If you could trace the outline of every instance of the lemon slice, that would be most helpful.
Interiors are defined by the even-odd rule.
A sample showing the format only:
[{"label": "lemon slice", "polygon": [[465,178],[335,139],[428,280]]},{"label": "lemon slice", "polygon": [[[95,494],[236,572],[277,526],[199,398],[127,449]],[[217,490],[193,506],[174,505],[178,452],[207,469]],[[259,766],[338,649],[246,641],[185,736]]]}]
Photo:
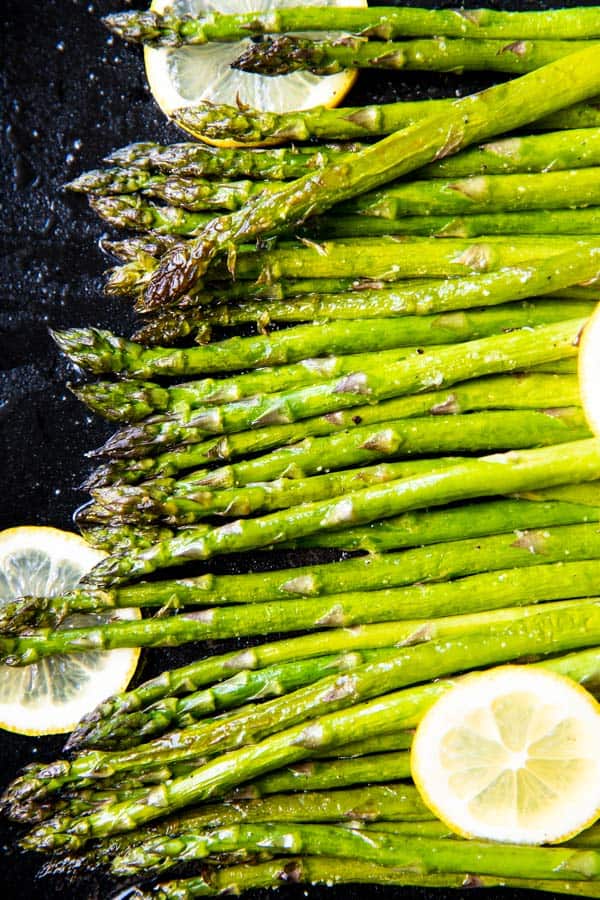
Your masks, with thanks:
[{"label": "lemon slice", "polygon": [[450,829],[463,836],[520,844],[556,843],[572,837],[597,819],[600,814],[600,705],[586,690],[568,678],[540,668],[524,666],[505,666],[466,677],[438,700],[425,715],[416,732],[411,755],[412,776],[426,804]]},{"label": "lemon slice", "polygon": [[[233,105],[238,101],[263,111],[282,112],[305,109],[320,105],[331,107],[339,104],[354,83],[357,72],[350,70],[335,75],[320,77],[309,73],[299,72],[284,76],[270,77],[232,70],[230,64],[249,46],[249,40],[232,43],[214,43],[176,48],[145,48],[146,73],[152,93],[163,112],[169,116],[177,109],[204,101]],[[267,12],[277,7],[298,5],[296,0],[178,0],[152,0],[151,9],[159,13],[170,7],[179,15],[201,15],[208,12],[231,13],[240,14],[247,11]],[[336,6],[367,7],[367,0],[303,0],[303,6]],[[237,146],[235,141],[210,141],[215,146]]]},{"label": "lemon slice", "polygon": [[[0,727],[10,731],[31,735],[62,733],[72,730],[82,716],[112,694],[125,689],[135,671],[140,649],[120,649],[108,652],[91,652],[50,657],[30,666],[20,667],[0,666]],[[104,553],[92,548],[80,536],[48,527],[19,527],[0,532],[0,604],[22,596],[57,596],[75,587],[80,578],[105,557]],[[70,616],[61,626],[65,628],[93,624],[115,616],[126,619],[140,618],[139,610],[126,609],[102,614]]]},{"label": "lemon slice", "polygon": [[596,436],[600,438],[600,305],[599,305],[584,328],[580,343],[578,364],[579,384],[583,409],[589,425]]}]

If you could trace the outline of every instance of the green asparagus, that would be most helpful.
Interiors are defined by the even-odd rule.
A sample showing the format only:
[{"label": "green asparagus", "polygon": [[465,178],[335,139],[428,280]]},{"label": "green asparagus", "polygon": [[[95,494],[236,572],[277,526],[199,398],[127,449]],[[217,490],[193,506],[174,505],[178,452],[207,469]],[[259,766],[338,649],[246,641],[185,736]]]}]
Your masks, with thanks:
[{"label": "green asparagus", "polygon": [[[482,333],[491,335],[468,343],[431,350],[424,356],[402,360],[389,366],[390,380],[397,375],[404,384],[388,397],[444,385],[458,380],[522,368],[575,355],[577,336],[587,319],[575,318],[560,322],[561,304],[542,305],[540,301],[521,311],[525,327],[508,334],[494,334],[505,312],[489,309],[480,313],[450,313],[442,319],[436,316],[425,322],[422,317],[341,321],[320,326],[304,325],[280,331],[268,336],[234,337],[216,344],[182,349],[154,348],[148,349],[104,330],[93,328],[76,328],[52,334],[60,349],[77,365],[96,374],[114,373],[139,378],[150,378],[158,373],[164,376],[181,376],[291,363],[330,352],[343,354],[360,346],[363,352],[414,346],[414,337],[429,338],[429,344],[437,344],[444,335],[451,341],[459,341],[478,330],[469,326],[469,315],[473,316]],[[322,382],[336,392],[352,390],[348,377],[345,382]],[[533,327],[537,310],[547,312],[547,321],[557,323]],[[361,395],[368,392],[372,400],[385,398],[385,393],[372,393],[365,377]],[[581,312],[585,316],[591,312],[592,304],[584,303]],[[497,351],[498,362],[483,357]],[[518,314],[512,306],[509,319],[514,322]],[[428,379],[417,374],[426,369],[430,372]],[[441,371],[432,379],[431,371],[439,367]],[[486,332],[485,323],[495,326]],[[466,354],[474,360],[469,366]],[[570,304],[567,310],[578,309]]]},{"label": "green asparagus", "polygon": [[257,851],[293,852],[364,860],[400,869],[430,873],[458,872],[483,870],[501,878],[528,876],[532,879],[564,880],[566,875],[576,880],[600,880],[600,851],[555,847],[502,846],[501,852],[493,843],[471,840],[452,840],[405,836],[325,825],[299,825],[295,827],[272,824],[265,826],[256,825],[232,826],[210,833],[184,834],[167,839],[157,838],[149,841],[138,850],[134,848],[115,861],[115,868],[119,874],[136,874],[148,870],[162,871],[173,864],[171,857],[175,856],[177,861],[203,859],[214,852],[231,851],[241,848]]},{"label": "green asparagus", "polygon": [[[392,282],[407,279],[464,276],[532,262],[565,252],[581,249],[597,250],[597,237],[584,235],[518,236],[510,240],[501,235],[485,235],[478,241],[448,238],[441,243],[415,236],[388,236],[384,235],[316,242],[304,239],[297,242],[284,242],[272,249],[257,251],[254,247],[238,251],[235,263],[235,277],[242,282],[254,280],[264,283],[306,279],[336,279],[337,285],[333,290],[352,290],[362,283]],[[141,254],[132,262],[119,267],[111,274],[109,293],[136,293],[135,309],[145,314],[166,304],[149,302],[142,290],[158,270],[159,259],[147,254]],[[210,272],[218,290],[206,290],[206,286],[197,285],[184,297],[172,297],[164,302],[169,306],[177,305],[185,308],[214,302],[216,293],[222,303],[232,290],[231,274],[220,262]],[[171,252],[188,254],[196,239],[174,244]],[[241,284],[232,289],[237,295],[254,296],[255,286]],[[266,297],[272,300],[278,289],[269,288]],[[260,297],[265,295],[264,285],[257,288]],[[322,290],[332,290],[328,284],[323,283]],[[225,294],[220,294],[219,287],[225,288]]]},{"label": "green asparagus", "polygon": [[570,39],[600,37],[600,17],[596,8],[561,9],[530,12],[502,11],[486,9],[474,10],[452,9],[438,10],[404,7],[372,9],[298,7],[289,9],[282,8],[260,15],[254,12],[231,15],[205,13],[201,16],[178,17],[170,10],[166,15],[148,11],[134,11],[112,14],[103,19],[104,24],[123,39],[158,46],[179,46],[183,44],[236,41],[252,36],[301,31],[345,31],[376,40],[388,40],[413,36],[443,35],[447,37]]},{"label": "green asparagus", "polygon": [[88,577],[88,584],[104,586],[131,579],[190,559],[208,559],[215,555],[255,549],[346,526],[363,524],[416,509],[447,504],[451,502],[598,479],[600,475],[600,451],[597,440],[587,440],[524,451],[478,458],[423,476],[405,479],[355,492],[351,496],[318,502],[256,518],[229,523],[206,533],[192,528],[173,538],[134,555],[109,558],[94,568]]},{"label": "green asparagus", "polygon": [[[393,103],[360,107],[342,107],[331,109],[320,107],[288,113],[273,113],[207,102],[174,111],[174,121],[196,137],[217,140],[234,140],[241,144],[276,145],[282,143],[316,139],[321,141],[360,140],[369,137],[387,135],[452,109],[455,99],[443,99]],[[588,103],[582,102],[555,112],[541,114],[534,119],[534,111],[528,126],[532,130],[578,129],[600,127],[600,114],[596,100],[592,98]]]},{"label": "green asparagus", "polygon": [[[317,437],[336,434],[343,430],[380,423],[424,408],[419,406],[422,398],[402,398],[354,408],[347,411],[339,410],[334,414],[304,419],[300,422],[287,425],[275,425],[202,441],[202,431],[197,432],[188,424],[183,445],[154,456],[132,458],[132,454],[142,453],[141,445],[128,450],[115,440],[114,454],[126,457],[101,466],[87,478],[84,486],[90,490],[112,484],[131,484],[158,476],[170,476],[191,468],[195,469],[197,481],[202,478],[197,467],[209,463],[235,459],[247,453],[258,453]],[[485,406],[517,408],[528,407],[527,392],[530,387],[532,399],[537,398],[535,405],[539,407],[548,395],[540,397],[535,381],[529,376],[518,373],[507,376],[498,376],[472,380],[469,384],[456,385],[452,390],[426,393],[434,412],[448,414],[469,407],[473,410],[483,403],[483,394],[477,395],[481,389],[490,391]],[[254,480],[273,480],[281,470],[273,469],[266,474],[253,473]],[[217,487],[231,486],[230,477],[220,478],[226,472],[211,476]],[[89,454],[93,456],[110,455],[112,442],[106,444]],[[563,396],[565,403],[569,398],[562,393],[569,390],[568,385],[560,386],[548,384],[548,388],[557,391],[556,396]],[[288,459],[284,467],[288,477],[301,474],[294,466],[287,468],[292,461]]]},{"label": "green asparagus", "polygon": [[[324,218],[323,231],[341,215],[347,218],[345,226],[350,233],[358,215],[398,220],[404,217],[431,215],[452,215],[566,208],[598,204],[600,200],[600,167],[588,167],[554,172],[482,175],[450,180],[441,178],[395,183],[340,204],[335,208],[337,215]],[[92,198],[90,202],[93,210],[113,226],[140,230],[153,230],[169,234],[194,235],[210,224],[212,217],[202,212],[208,209],[237,210],[259,193],[283,191],[286,182],[202,182],[189,186],[180,182],[163,184],[160,192],[157,188],[154,194],[171,205],[165,206],[146,199],[147,190],[142,194],[124,194]]]},{"label": "green asparagus", "polygon": [[[142,646],[176,646],[198,640],[212,640],[322,628],[344,627],[405,619],[418,620],[419,616],[449,616],[452,610],[476,611],[505,606],[593,594],[600,570],[598,560],[558,564],[474,575],[450,583],[432,584],[413,590],[407,588],[370,592],[368,609],[363,593],[337,594],[322,598],[288,599],[263,603],[211,608],[207,611],[187,612],[162,618],[110,623],[103,625],[75,628],[63,631],[44,628],[34,632],[0,636],[0,658],[3,663],[14,666],[27,665],[58,653],[80,652]],[[409,641],[423,623],[406,629],[405,639]]]},{"label": "green asparagus", "polygon": [[380,43],[360,37],[348,36],[318,40],[289,35],[283,35],[258,43],[251,43],[232,64],[232,68],[267,76],[285,75],[298,71],[308,71],[316,75],[331,75],[353,68],[364,69],[438,71],[442,72],[493,71],[521,75],[552,63],[574,52],[582,51],[595,44],[589,41],[539,40],[532,41],[522,39],[509,43],[504,40],[437,37]]},{"label": "green asparagus", "polygon": [[349,154],[342,164],[333,164],[289,183],[287,188],[269,196],[261,195],[238,212],[218,218],[204,230],[186,251],[178,250],[167,253],[146,288],[145,294],[149,307],[160,305],[168,299],[183,296],[201,279],[215,257],[224,252],[231,258],[238,246],[246,241],[278,234],[291,224],[402,176],[432,161],[454,153],[470,144],[525,125],[531,120],[592,96],[596,87],[595,78],[600,75],[600,64],[596,46],[573,53],[510,82],[492,87],[476,95],[457,100],[446,111],[400,131],[355,154]]},{"label": "green asparagus", "polygon": [[318,169],[332,161],[338,161],[347,153],[357,150],[359,145],[325,145],[315,148],[301,148],[291,147],[262,150],[216,148],[192,142],[163,145],[150,142],[140,142],[129,145],[111,153],[106,160],[112,168],[101,170],[94,170],[83,174],[67,185],[69,189],[97,194],[127,192],[135,184],[134,190],[139,190],[137,178],[141,187],[147,187],[148,179],[155,180],[156,172],[185,178],[251,178],[255,180],[284,180],[299,177],[311,169]]},{"label": "green asparagus", "polygon": [[[112,153],[106,160],[115,168],[85,173],[68,186],[74,189],[92,193],[121,193],[120,178],[126,186],[131,168],[160,172],[184,178],[217,177],[267,179],[284,180],[304,175],[307,168],[318,168],[338,158],[340,153],[357,151],[361,145],[326,145],[316,148],[289,147],[246,150],[242,148],[230,150],[191,142],[164,146],[144,142],[130,145]],[[418,171],[416,177],[454,178],[485,174],[490,175],[517,172],[541,172],[600,165],[600,128],[589,128],[503,138],[459,153],[431,164]]]},{"label": "green asparagus", "polygon": [[[441,467],[431,460],[417,461],[412,469],[404,461],[338,472],[334,470],[347,466],[368,463],[375,460],[427,453],[472,452],[551,445],[591,436],[582,413],[568,408],[545,411],[499,411],[385,422],[385,429],[360,428],[333,438],[317,439],[294,455],[284,451],[207,473],[197,482],[175,486],[167,482],[146,483],[140,486],[120,486],[94,491],[95,507],[84,510],[77,523],[147,524],[164,520],[166,524],[184,526],[214,515],[230,517],[247,516],[354,493],[370,485],[384,484],[412,474],[427,473]],[[286,476],[291,460],[297,472],[307,475],[329,469],[328,474],[291,478]],[[275,471],[274,481],[256,481],[256,471],[262,466],[263,472]],[[218,489],[221,478],[236,482],[236,487]],[[459,460],[442,461],[444,467]]]},{"label": "green asparagus", "polygon": [[[193,775],[181,777],[150,790],[143,799],[117,804],[78,820],[60,816],[34,830],[20,842],[27,850],[75,850],[84,846],[89,839],[133,830],[192,803],[206,799],[229,790],[259,774],[300,761],[326,748],[367,737],[375,732],[383,734],[392,730],[414,727],[428,707],[455,683],[448,679],[394,692],[385,697],[353,705],[350,709],[342,709],[282,731],[257,743],[225,754],[195,771]],[[591,670],[597,670],[597,650],[590,654],[573,654],[544,661],[540,665],[578,680],[588,677]],[[544,644],[548,647],[548,631],[544,635]]]},{"label": "green asparagus", "polygon": [[426,889],[510,887],[533,890],[543,890],[570,895],[589,897],[600,896],[600,891],[592,881],[565,881],[499,877],[480,873],[476,875],[447,873],[441,874],[422,874],[367,862],[357,859],[339,859],[325,856],[279,857],[273,861],[239,865],[222,868],[206,867],[196,877],[161,883],[155,886],[150,893],[136,888],[136,900],[190,900],[194,898],[219,896],[224,892],[238,894],[246,890],[272,888],[288,884],[324,885],[328,887],[344,884],[372,884]]}]

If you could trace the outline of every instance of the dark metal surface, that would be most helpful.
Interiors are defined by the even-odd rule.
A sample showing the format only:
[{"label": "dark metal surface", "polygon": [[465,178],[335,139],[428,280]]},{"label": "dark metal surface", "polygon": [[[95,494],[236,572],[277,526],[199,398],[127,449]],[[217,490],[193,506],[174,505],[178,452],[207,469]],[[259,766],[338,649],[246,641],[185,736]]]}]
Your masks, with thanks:
[{"label": "dark metal surface", "polygon": [[[73,373],[57,355],[47,333],[48,326],[97,325],[128,335],[134,320],[126,302],[106,299],[102,293],[102,269],[107,265],[97,245],[102,228],[81,199],[63,195],[61,185],[83,170],[97,166],[107,152],[134,140],[181,140],[180,132],[168,125],[147,91],[140,51],[113,41],[100,24],[100,16],[128,5],[122,0],[3,0],[0,4],[1,130],[0,263],[0,528],[24,524],[45,524],[70,529],[72,512],[86,497],[76,488],[91,467],[83,452],[101,443],[112,428],[86,412],[65,387]],[[36,877],[39,859],[14,851],[15,833],[0,822],[0,849],[4,857],[0,872],[2,899],[109,898],[117,888],[114,882],[82,877],[73,883]],[[421,77],[372,73],[362,76],[348,102],[449,95],[486,86],[485,78]],[[62,738],[28,739],[0,732],[0,787],[26,762],[60,756]],[[447,892],[355,887],[334,889],[286,887],[280,896],[340,899],[447,897]],[[152,651],[145,657],[145,677],[193,658],[200,648],[194,646],[175,651]],[[559,4],[493,2],[493,7],[534,8]],[[528,892],[501,892],[506,900],[534,896]],[[472,896],[471,891],[450,893],[457,900]],[[485,891],[481,898],[499,897],[500,892]],[[224,568],[237,566],[241,561],[227,561]]]}]

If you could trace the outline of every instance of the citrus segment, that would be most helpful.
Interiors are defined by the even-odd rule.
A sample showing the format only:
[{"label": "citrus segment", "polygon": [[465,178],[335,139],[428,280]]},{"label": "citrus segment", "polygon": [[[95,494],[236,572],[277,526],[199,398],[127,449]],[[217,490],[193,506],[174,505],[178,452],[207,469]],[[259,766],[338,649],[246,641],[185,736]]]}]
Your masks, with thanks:
[{"label": "citrus segment", "polygon": [[[340,103],[355,81],[356,73],[352,70],[321,78],[305,71],[283,76],[269,77],[233,70],[230,64],[248,47],[249,40],[227,44],[213,43],[175,48],[145,48],[146,73],[152,94],[165,114],[170,115],[178,108],[197,104],[203,101],[233,105],[239,101],[248,106],[265,111],[282,112],[305,109],[315,106],[334,106]],[[200,15],[204,12],[241,13],[248,11],[267,12],[276,7],[298,5],[294,0],[219,0],[210,3],[205,0],[154,0],[150,8],[159,13],[170,7],[179,15]],[[367,7],[365,0],[307,0],[303,5]],[[235,146],[235,141],[209,141],[219,146]]]},{"label": "citrus segment", "polygon": [[[29,666],[21,667],[0,666],[0,727],[10,731],[31,735],[63,733],[72,729],[82,716],[111,694],[124,690],[134,673],[139,655],[139,649],[125,649],[106,652],[91,652],[51,657]],[[68,591],[106,555],[92,548],[78,535],[47,527],[19,527],[0,532],[0,604],[24,596],[56,596]],[[60,627],[69,628],[94,624],[115,616],[126,619],[139,618],[139,610],[125,609],[104,614],[70,616]]]},{"label": "citrus segment", "polygon": [[571,680],[544,669],[521,666],[505,666],[464,677],[427,712],[417,730],[411,754],[411,767],[414,780],[427,806],[454,831],[461,835],[513,843],[554,843],[566,840],[593,822],[600,814],[600,706],[588,692]]}]

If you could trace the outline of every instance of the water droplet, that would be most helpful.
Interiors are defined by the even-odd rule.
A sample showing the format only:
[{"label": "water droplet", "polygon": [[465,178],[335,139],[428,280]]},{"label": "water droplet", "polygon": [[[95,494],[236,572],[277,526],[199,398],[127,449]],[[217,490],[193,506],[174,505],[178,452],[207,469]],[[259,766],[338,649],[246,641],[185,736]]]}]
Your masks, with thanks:
[{"label": "water droplet", "polygon": [[64,41],[60,40],[62,41],[57,42],[56,47],[57,50],[62,53],[65,51],[65,45]]}]

